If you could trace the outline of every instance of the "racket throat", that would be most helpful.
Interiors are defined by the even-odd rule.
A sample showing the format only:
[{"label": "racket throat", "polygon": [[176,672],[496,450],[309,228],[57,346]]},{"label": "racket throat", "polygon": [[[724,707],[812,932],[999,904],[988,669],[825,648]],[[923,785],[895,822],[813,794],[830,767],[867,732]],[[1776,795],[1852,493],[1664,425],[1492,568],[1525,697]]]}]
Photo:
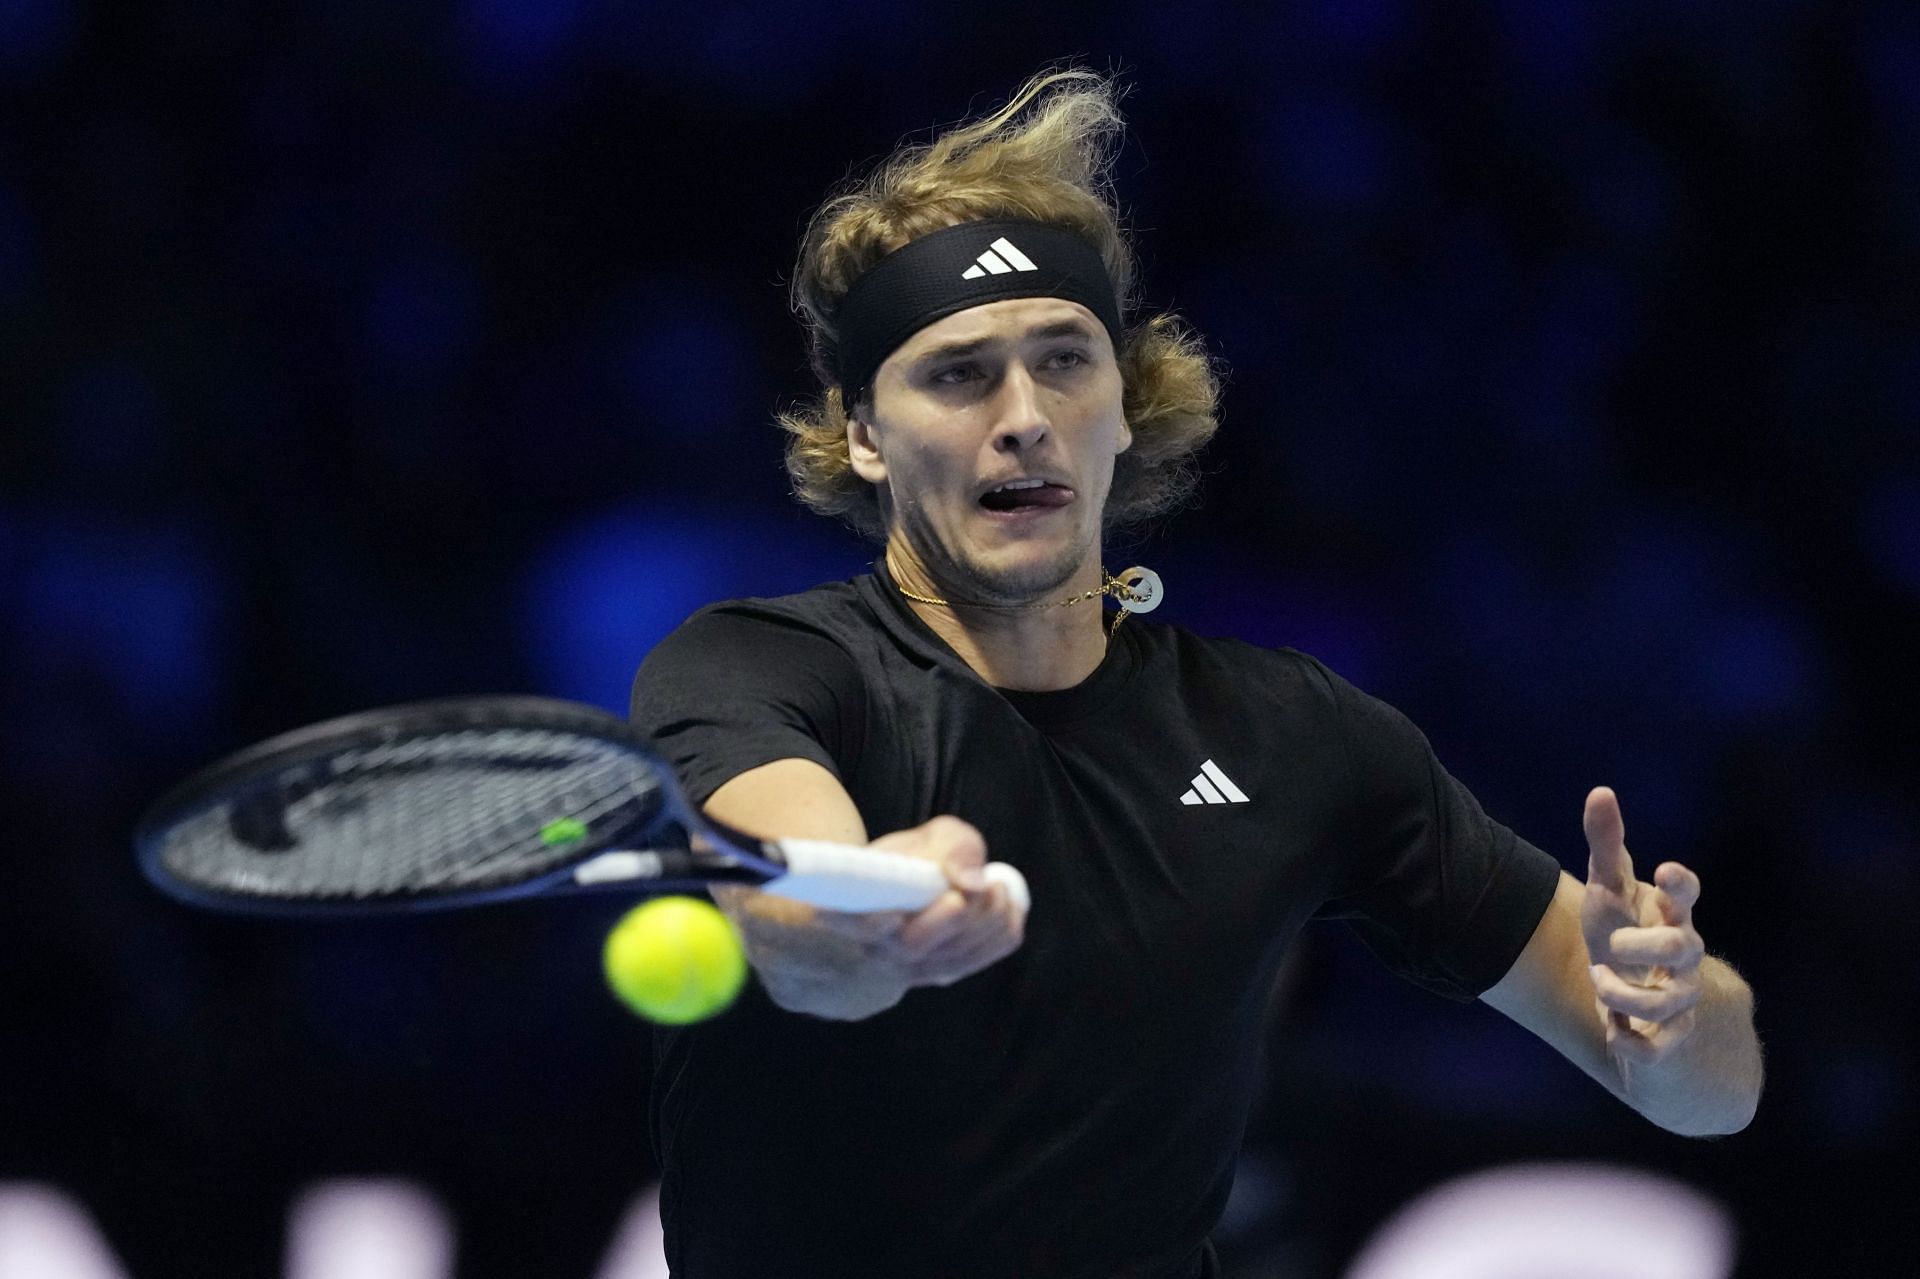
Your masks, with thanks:
[{"label": "racket throat", "polygon": [[765,877],[744,866],[682,851],[613,850],[601,853],[575,867],[571,875],[576,885],[585,888],[628,882],[685,881],[689,883],[726,882],[757,884]]}]

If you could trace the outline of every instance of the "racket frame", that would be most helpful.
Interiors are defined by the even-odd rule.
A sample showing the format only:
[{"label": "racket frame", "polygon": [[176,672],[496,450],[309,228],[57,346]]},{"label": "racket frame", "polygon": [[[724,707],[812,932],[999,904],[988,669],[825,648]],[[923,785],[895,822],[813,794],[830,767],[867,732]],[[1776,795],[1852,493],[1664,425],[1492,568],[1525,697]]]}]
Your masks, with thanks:
[{"label": "racket frame", "polygon": [[[786,870],[778,845],[730,828],[692,810],[670,769],[628,723],[602,708],[529,694],[431,699],[349,714],[284,732],[224,757],[173,786],[147,809],[133,832],[137,858],[145,878],[169,896],[194,906],[241,915],[327,918],[412,913],[608,889],[628,882],[650,893],[702,892],[715,881],[759,885]],[[290,767],[349,749],[368,748],[406,738],[510,727],[582,734],[609,742],[648,761],[657,773],[659,802],[649,813],[595,835],[573,855],[536,875],[482,888],[465,887],[368,897],[288,897],[220,890],[180,878],[164,868],[165,836],[174,827],[251,789],[245,781],[258,776],[260,787]],[[612,853],[631,853],[642,859],[634,869],[659,868],[655,875],[615,875],[610,860],[583,879],[576,874]],[[664,843],[649,838],[671,828],[684,838]],[[682,858],[689,871],[684,876],[671,873]]]}]

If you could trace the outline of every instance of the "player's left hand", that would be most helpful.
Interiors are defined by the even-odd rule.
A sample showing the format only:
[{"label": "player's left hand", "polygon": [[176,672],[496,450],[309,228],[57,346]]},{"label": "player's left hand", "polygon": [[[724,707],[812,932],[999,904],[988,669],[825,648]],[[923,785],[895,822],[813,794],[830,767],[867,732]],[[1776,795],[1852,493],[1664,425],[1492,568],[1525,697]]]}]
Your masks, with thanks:
[{"label": "player's left hand", "polygon": [[1604,1022],[1608,1054],[1625,1062],[1651,1064],[1667,1058],[1693,1031],[1695,1006],[1703,994],[1699,970],[1705,947],[1692,922],[1691,911],[1700,894],[1700,881],[1693,871],[1674,861],[1659,864],[1650,883],[1638,880],[1624,842],[1624,824],[1614,791],[1598,786],[1587,797],[1583,823],[1591,857],[1582,908],[1582,928],[1588,951],[1598,1013]]}]

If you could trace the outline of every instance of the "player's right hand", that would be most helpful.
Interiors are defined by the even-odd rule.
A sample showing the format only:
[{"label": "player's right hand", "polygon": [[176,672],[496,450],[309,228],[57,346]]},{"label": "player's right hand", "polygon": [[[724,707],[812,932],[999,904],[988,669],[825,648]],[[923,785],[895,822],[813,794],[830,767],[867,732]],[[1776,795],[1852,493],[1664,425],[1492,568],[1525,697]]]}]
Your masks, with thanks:
[{"label": "player's right hand", "polygon": [[989,881],[982,871],[988,859],[985,839],[977,828],[953,816],[938,816],[922,825],[876,838],[870,847],[941,863],[951,886],[938,900],[914,913],[844,914],[820,910],[818,921],[839,934],[858,940],[869,962],[890,968],[906,986],[946,986],[974,974],[1012,953],[1023,943],[1026,907],[1012,898],[1004,884]]}]

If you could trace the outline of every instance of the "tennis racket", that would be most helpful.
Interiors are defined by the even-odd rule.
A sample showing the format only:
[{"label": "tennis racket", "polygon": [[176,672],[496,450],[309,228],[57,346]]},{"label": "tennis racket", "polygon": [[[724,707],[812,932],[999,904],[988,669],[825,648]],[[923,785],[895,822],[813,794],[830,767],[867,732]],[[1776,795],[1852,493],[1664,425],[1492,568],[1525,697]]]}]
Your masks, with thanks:
[{"label": "tennis racket", "polygon": [[[511,899],[601,889],[646,894],[697,890],[713,883],[741,883],[838,912],[914,911],[936,900],[949,886],[941,867],[924,859],[817,840],[760,840],[705,818],[690,805],[672,772],[625,720],[592,706],[528,695],[444,699],[367,711],[298,729],[231,755],[188,778],[149,809],[134,834],[140,866],[157,888],[192,905],[233,912],[284,915],[338,915],[460,907]],[[1027,886],[1016,868],[998,863],[985,868],[1025,909]]]}]

